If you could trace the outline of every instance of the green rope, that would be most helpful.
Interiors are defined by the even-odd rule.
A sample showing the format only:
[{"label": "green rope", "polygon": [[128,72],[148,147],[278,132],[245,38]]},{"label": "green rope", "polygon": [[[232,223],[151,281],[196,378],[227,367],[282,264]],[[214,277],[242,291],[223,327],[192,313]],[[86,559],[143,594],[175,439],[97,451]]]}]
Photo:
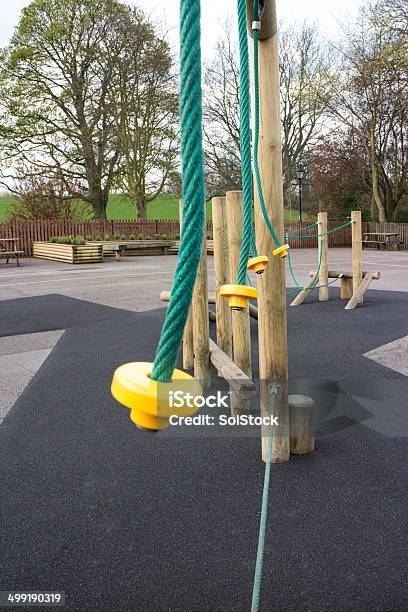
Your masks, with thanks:
[{"label": "green rope", "polygon": [[[349,221],[343,225],[328,231],[321,234],[301,235],[297,235],[285,234],[285,238],[309,238],[322,237],[328,235],[346,227],[352,224],[353,222],[354,221]],[[308,228],[302,228],[302,230]]]},{"label": "green rope", "polygon": [[[269,433],[264,479],[262,502],[257,554],[252,599],[251,612],[258,612],[259,608],[263,565],[265,545],[268,510],[268,505],[272,456],[273,444],[273,422],[271,418]],[[277,390],[275,384],[271,393],[272,397],[271,408],[271,416],[272,418],[275,412]]]},{"label": "green rope", "polygon": [[179,255],[171,296],[156,355],[151,378],[156,381],[170,382],[177,360],[179,348],[190,305],[200,257],[203,237],[205,191],[204,182],[202,135],[202,111],[200,25],[200,0],[180,0],[180,111],[183,197],[183,224]]},{"label": "green rope", "polygon": [[240,143],[243,198],[243,231],[239,264],[238,267],[236,283],[242,285],[246,283],[247,267],[250,249],[256,255],[256,247],[253,235],[252,220],[252,206],[253,190],[251,156],[250,106],[250,88],[248,42],[247,37],[247,19],[246,0],[238,0],[238,19],[240,62]]},{"label": "green rope", "polygon": [[[254,147],[254,167],[257,187],[260,204],[263,216],[268,229],[277,247],[283,246],[275,232],[267,213],[260,174],[258,154],[259,144],[260,118],[260,98],[259,75],[259,31],[255,29],[253,30],[254,52],[254,75],[255,109],[255,124]],[[259,21],[259,12],[258,8],[259,2],[258,0],[254,0],[254,21]]]},{"label": "green rope", "polygon": [[293,233],[296,233],[301,232],[316,226],[318,225],[318,222],[316,222],[308,226],[300,228],[299,230],[293,230]]}]

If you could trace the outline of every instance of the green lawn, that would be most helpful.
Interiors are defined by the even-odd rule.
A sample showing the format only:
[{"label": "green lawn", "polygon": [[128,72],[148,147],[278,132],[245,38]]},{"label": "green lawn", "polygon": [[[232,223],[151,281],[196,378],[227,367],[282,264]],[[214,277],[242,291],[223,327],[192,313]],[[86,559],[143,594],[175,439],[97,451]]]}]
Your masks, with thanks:
[{"label": "green lawn", "polygon": [[[164,195],[151,202],[148,206],[148,220],[177,220],[179,215],[178,196]],[[107,211],[108,219],[115,220],[131,220],[136,219],[136,209],[127,197],[117,194],[113,194],[110,198]],[[0,222],[7,221],[7,217],[8,211],[13,201],[12,197],[2,196],[0,199]],[[207,217],[211,220],[211,203],[207,201]],[[298,220],[298,216],[297,211],[292,211],[292,220]],[[289,211],[285,209],[285,220],[290,220]]]}]

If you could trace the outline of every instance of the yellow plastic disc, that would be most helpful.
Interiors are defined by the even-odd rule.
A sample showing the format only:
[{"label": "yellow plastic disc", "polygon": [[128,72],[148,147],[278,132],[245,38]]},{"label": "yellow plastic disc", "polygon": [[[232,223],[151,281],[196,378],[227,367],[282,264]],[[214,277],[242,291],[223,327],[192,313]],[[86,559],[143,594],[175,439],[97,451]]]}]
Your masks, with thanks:
[{"label": "yellow plastic disc", "polygon": [[223,285],[220,290],[220,295],[229,298],[229,306],[234,310],[244,310],[246,307],[250,299],[257,299],[257,292],[256,288],[251,287],[243,285]]},{"label": "yellow plastic disc", "polygon": [[280,255],[282,259],[283,258],[287,257],[287,252],[290,248],[291,247],[287,244],[285,244],[280,247],[276,248],[273,252],[274,257],[275,256]]},{"label": "yellow plastic disc", "polygon": [[202,388],[196,380],[186,373],[180,370],[174,370],[172,382],[168,383],[153,381],[150,377],[153,367],[153,363],[143,362],[122,364],[115,372],[112,383],[111,391],[114,398],[131,410],[130,418],[140,428],[155,431],[169,427],[169,420],[172,415],[186,416],[195,414],[198,409],[194,404],[194,398],[202,395]]},{"label": "yellow plastic disc", "polygon": [[262,274],[265,270],[269,260],[267,256],[257,256],[259,257],[254,257],[248,260],[247,267],[247,269],[251,270],[257,274]]}]

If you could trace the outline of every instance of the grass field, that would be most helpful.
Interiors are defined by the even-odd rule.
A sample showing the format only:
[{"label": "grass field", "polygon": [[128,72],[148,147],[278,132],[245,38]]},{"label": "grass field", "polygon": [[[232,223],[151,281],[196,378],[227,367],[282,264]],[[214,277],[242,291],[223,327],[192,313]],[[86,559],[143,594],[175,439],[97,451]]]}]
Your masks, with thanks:
[{"label": "grass field", "polygon": [[[148,206],[148,220],[177,220],[179,215],[178,196],[164,195],[151,202]],[[136,219],[136,209],[127,197],[119,194],[112,194],[109,201],[107,212],[108,219],[115,220],[131,220]],[[8,212],[13,202],[12,197],[0,196],[0,222],[4,222],[8,220]],[[211,220],[211,203],[207,202],[207,218]],[[292,211],[292,220],[298,220],[298,215],[297,211]],[[289,211],[285,209],[285,220],[290,220]]]}]

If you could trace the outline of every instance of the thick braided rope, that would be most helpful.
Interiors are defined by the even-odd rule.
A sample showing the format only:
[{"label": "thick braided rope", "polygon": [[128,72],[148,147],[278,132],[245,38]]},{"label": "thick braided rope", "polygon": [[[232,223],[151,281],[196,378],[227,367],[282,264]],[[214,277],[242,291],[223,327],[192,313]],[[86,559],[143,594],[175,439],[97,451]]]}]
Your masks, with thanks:
[{"label": "thick braided rope", "polygon": [[247,19],[246,0],[238,0],[238,19],[240,62],[240,137],[243,203],[243,231],[239,264],[237,274],[236,283],[242,285],[246,282],[248,258],[250,249],[252,249],[254,255],[257,255],[255,241],[253,236],[252,217],[252,203],[253,193],[251,151],[250,112],[250,93],[249,60],[247,33]]},{"label": "thick braided rope", "polygon": [[202,100],[201,77],[200,22],[200,0],[180,0],[180,108],[183,202],[183,224],[179,255],[171,296],[156,355],[151,378],[156,381],[170,382],[176,364],[184,327],[187,319],[200,258],[203,236],[205,191],[204,182],[202,135]]},{"label": "thick braided rope", "polygon": [[[260,106],[259,68],[259,31],[255,29],[253,30],[254,50],[254,75],[255,107],[255,124],[254,147],[254,167],[257,187],[260,204],[263,216],[268,229],[277,247],[281,247],[281,243],[275,232],[267,213],[264,197],[259,167],[258,150],[259,150]],[[259,5],[258,0],[254,0],[254,20],[259,22]]]}]

